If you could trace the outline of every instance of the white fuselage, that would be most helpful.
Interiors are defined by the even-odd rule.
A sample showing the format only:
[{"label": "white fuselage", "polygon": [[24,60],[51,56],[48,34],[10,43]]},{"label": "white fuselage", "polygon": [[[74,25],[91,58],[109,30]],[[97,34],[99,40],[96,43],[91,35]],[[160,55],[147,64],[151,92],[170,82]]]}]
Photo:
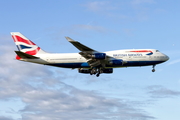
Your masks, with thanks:
[{"label": "white fuselage", "polygon": [[[170,58],[168,56],[162,53],[157,50],[153,49],[134,49],[130,49],[128,50],[120,50],[105,52],[103,52],[107,54],[106,55],[113,57],[111,58],[119,59],[124,61],[126,62],[122,65],[106,65],[107,68],[119,67],[123,67],[140,66],[155,65],[166,61]],[[87,62],[88,60],[83,57],[78,53],[60,53],[62,54],[56,53],[49,53],[45,54],[38,54],[34,56],[41,58],[39,59],[21,59],[19,60],[30,62],[48,65],[60,67],[71,68],[86,68],[90,67]]]}]

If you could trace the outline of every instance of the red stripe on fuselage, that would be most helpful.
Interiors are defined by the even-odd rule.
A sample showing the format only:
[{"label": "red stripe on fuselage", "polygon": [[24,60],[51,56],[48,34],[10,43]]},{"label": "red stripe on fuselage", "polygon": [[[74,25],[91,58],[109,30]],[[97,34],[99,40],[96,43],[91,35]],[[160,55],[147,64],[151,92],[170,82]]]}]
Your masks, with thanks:
[{"label": "red stripe on fuselage", "polygon": [[152,54],[152,51],[148,50],[138,50],[136,51],[129,51],[132,52],[151,52]]}]

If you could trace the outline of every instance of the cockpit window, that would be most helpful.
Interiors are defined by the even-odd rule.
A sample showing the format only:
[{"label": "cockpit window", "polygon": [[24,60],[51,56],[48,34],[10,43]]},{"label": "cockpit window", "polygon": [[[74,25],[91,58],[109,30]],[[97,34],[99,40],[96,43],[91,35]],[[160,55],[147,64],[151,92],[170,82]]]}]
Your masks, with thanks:
[{"label": "cockpit window", "polygon": [[156,50],[156,52],[159,52],[159,50]]}]

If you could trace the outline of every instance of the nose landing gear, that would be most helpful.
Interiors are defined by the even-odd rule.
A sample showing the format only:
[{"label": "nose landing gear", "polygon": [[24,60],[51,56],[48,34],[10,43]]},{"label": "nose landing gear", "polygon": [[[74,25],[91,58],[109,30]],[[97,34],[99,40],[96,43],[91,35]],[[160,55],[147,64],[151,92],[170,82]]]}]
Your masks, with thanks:
[{"label": "nose landing gear", "polygon": [[153,65],[152,73],[153,72],[155,72],[155,66],[157,65]]}]

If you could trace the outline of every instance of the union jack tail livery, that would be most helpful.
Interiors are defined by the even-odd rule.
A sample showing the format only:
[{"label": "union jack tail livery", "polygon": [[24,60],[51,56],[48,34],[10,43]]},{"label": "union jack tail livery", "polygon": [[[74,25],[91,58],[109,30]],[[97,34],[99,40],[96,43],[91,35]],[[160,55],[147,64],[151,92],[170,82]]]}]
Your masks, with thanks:
[{"label": "union jack tail livery", "polygon": [[13,38],[16,45],[19,51],[15,51],[17,54],[16,59],[19,59],[24,58],[21,56],[24,56],[25,59],[28,55],[29,57],[32,56],[39,54],[43,54],[47,53],[43,51],[43,50],[30,40],[20,33],[18,32],[11,32],[12,38]]}]

